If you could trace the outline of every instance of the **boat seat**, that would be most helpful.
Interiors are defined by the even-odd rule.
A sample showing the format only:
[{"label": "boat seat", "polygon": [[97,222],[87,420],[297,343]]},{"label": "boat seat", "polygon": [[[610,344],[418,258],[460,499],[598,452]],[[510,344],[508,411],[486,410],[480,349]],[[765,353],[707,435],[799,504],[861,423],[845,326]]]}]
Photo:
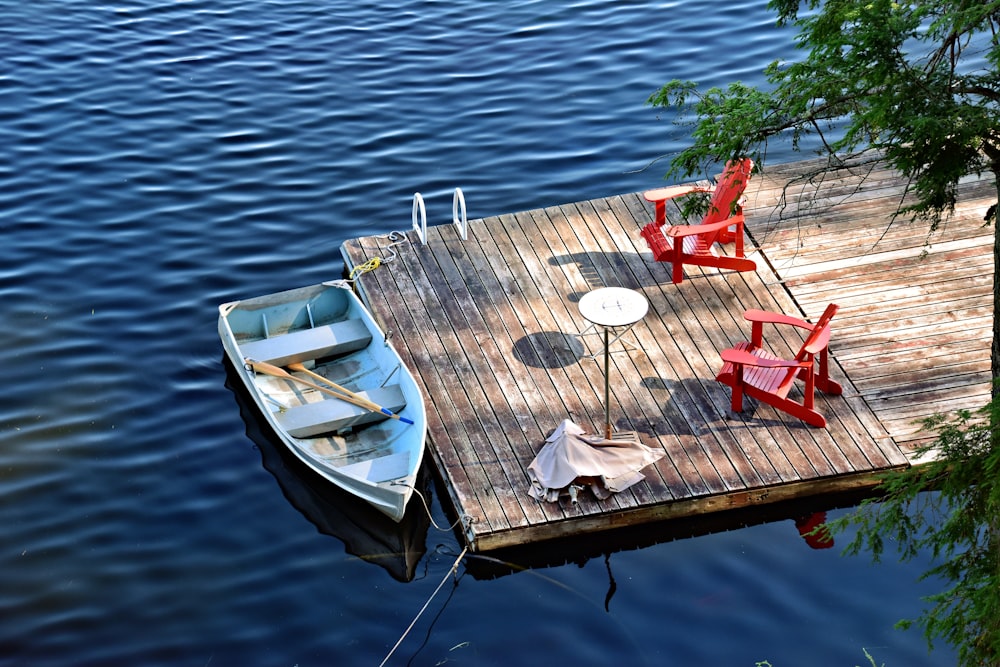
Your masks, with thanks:
[{"label": "boat seat", "polygon": [[278,335],[264,339],[240,344],[242,356],[279,366],[284,366],[352,352],[366,347],[372,340],[371,333],[360,318],[354,318],[325,325]]},{"label": "boat seat", "polygon": [[[288,408],[274,414],[278,424],[292,436],[298,438],[314,437],[326,433],[333,433],[348,428],[383,420],[389,417],[383,413],[371,411],[329,396],[322,400]],[[394,384],[364,392],[357,392],[359,396],[365,397],[394,413],[398,412],[406,406],[406,401],[399,385]]]},{"label": "boat seat", "polygon": [[338,468],[338,472],[374,483],[380,483],[408,476],[410,469],[410,451],[403,451],[351,464]]}]

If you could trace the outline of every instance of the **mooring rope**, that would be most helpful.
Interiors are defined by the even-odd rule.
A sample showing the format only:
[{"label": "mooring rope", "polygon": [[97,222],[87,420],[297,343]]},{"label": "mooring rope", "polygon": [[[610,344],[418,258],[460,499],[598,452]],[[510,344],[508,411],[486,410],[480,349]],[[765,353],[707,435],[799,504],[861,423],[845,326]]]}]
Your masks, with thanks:
[{"label": "mooring rope", "polygon": [[466,553],[469,547],[465,547],[421,609],[399,639],[380,664],[379,667],[384,667],[392,656],[402,643],[416,624],[419,619],[429,606],[434,597],[435,597],[449,577],[456,571]]},{"label": "mooring rope", "polygon": [[407,241],[405,234],[399,231],[393,231],[386,235],[380,235],[375,238],[386,239],[391,242],[385,249],[387,255],[383,257],[376,256],[352,269],[349,276],[349,280],[353,283],[356,277],[376,269],[385,264],[395,260],[398,256],[398,252],[393,248]]},{"label": "mooring rope", "polygon": [[352,270],[349,275],[349,280],[353,283],[357,276],[374,270],[382,265],[382,259],[379,257],[375,257],[362,264],[355,267]]},{"label": "mooring rope", "polygon": [[458,517],[454,523],[447,527],[443,528],[438,525],[433,518],[432,513],[426,499],[419,489],[409,484],[397,480],[390,484],[397,486],[404,486],[410,488],[420,499],[430,522],[433,527],[439,531],[444,532],[450,532],[461,523],[465,521],[472,522],[472,517],[466,514]]},{"label": "mooring rope", "polygon": [[389,245],[385,248],[389,254],[384,261],[389,262],[397,258],[398,254],[393,248],[407,241],[407,239],[404,233],[399,231],[393,231],[383,237],[390,241]]}]

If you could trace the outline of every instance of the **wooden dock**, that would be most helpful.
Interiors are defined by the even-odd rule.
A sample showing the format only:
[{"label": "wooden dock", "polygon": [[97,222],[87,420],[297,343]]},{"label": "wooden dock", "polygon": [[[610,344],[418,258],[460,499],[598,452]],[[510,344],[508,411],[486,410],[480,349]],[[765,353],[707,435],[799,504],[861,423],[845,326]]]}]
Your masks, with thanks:
[{"label": "wooden dock", "polygon": [[[469,221],[467,241],[450,225],[429,228],[427,246],[408,233],[409,242],[393,247],[399,257],[358,278],[363,295],[421,384],[427,401],[431,459],[444,481],[471,549],[484,551],[645,523],[871,487],[881,471],[909,465],[908,451],[925,437],[914,420],[936,413],[982,406],[989,399],[993,228],[983,226],[983,213],[996,197],[991,180],[973,180],[962,186],[960,207],[953,218],[932,234],[925,223],[888,222],[904,188],[897,174],[887,171],[828,178],[821,186],[797,184],[815,163],[770,166],[750,183],[746,208],[748,244],[758,265],[757,273],[726,273],[686,266],[684,283],[672,285],[668,266],[656,263],[637,232],[652,216],[652,207],[634,193]],[[608,285],[640,290],[650,302],[649,314],[631,331],[640,350],[612,355],[610,411],[616,430],[637,431],[643,444],[663,449],[667,455],[645,470],[647,480],[602,502],[583,492],[579,505],[540,503],[529,496],[527,467],[547,437],[565,417],[596,433],[602,430],[605,409],[603,363],[583,356],[602,350],[599,337],[577,337],[587,326],[576,305],[584,293]],[[831,300],[841,306],[832,331],[833,376],[845,386],[844,397],[817,396],[817,407],[830,421],[827,429],[816,429],[749,399],[743,415],[730,412],[728,388],[713,380],[720,364],[718,352],[750,335],[742,311],[757,308],[816,318]],[[349,269],[387,254],[387,238],[369,237],[347,241],[342,248]],[[802,341],[793,331],[775,349],[793,354]]]}]

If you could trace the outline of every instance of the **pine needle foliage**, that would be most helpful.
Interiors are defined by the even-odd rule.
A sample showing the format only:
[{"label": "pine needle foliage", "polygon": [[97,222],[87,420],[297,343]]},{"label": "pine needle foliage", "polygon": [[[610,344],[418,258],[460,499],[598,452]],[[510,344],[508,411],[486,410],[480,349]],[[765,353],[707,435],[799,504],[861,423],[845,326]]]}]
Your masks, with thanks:
[{"label": "pine needle foliage", "polygon": [[[677,123],[688,125],[691,144],[672,159],[667,179],[706,174],[730,159],[751,157],[759,170],[765,163],[769,140],[789,141],[794,148],[813,147],[829,157],[826,169],[836,170],[872,154],[905,176],[909,196],[894,214],[926,221],[933,229],[955,210],[961,178],[991,172],[1000,192],[1000,0],[769,0],[779,24],[797,30],[796,52],[770,64],[764,72],[768,84],[760,89],[737,82],[704,90],[692,81],[672,80],[648,98],[648,103],[676,114]],[[920,624],[929,643],[941,639],[957,647],[962,667],[1000,665],[1000,435],[1000,393],[994,384],[992,407],[981,413],[962,412],[952,419],[936,419],[927,425],[938,430],[936,461],[887,476],[880,501],[865,504],[844,521],[854,522],[858,529],[852,552],[869,551],[878,559],[890,545],[905,559],[930,551],[935,563],[925,576],[943,584],[943,591],[928,598],[929,608],[918,618],[901,622],[902,627]],[[1000,235],[995,235],[991,373],[1000,379]],[[996,221],[996,205],[985,214],[985,223]]]},{"label": "pine needle foliage", "polygon": [[935,223],[955,208],[958,181],[966,175],[1000,171],[1000,0],[770,0],[781,24],[798,28],[797,45],[801,61],[773,61],[764,72],[769,85],[766,91],[739,82],[702,91],[695,82],[672,80],[648,98],[649,104],[676,112],[680,123],[691,125],[692,144],[673,159],[667,177],[683,177],[705,173],[709,167],[745,155],[763,166],[769,139],[788,138],[796,149],[807,136],[834,159],[860,151],[876,151],[909,179],[917,200],[903,211]]},{"label": "pine needle foliage", "polygon": [[880,486],[881,496],[863,502],[856,510],[829,524],[830,531],[841,532],[853,525],[858,531],[844,552],[852,556],[867,550],[877,562],[887,551],[895,551],[903,561],[930,553],[933,565],[920,577],[940,582],[944,589],[924,599],[927,605],[918,618],[901,620],[898,627],[920,626],[931,649],[937,639],[956,647],[962,667],[1000,666],[1000,452],[991,423],[996,423],[1000,402],[995,400],[990,406],[977,413],[963,411],[948,419],[940,417],[926,421],[926,427],[936,429],[937,439],[917,451],[919,456],[935,456],[930,462],[888,474]]}]

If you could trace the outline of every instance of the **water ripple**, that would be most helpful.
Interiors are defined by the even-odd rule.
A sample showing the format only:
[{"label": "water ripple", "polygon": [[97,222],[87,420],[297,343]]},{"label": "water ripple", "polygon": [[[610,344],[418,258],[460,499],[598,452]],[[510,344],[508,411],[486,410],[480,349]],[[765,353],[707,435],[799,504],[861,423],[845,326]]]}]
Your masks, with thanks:
[{"label": "water ripple", "polygon": [[[0,167],[0,298],[4,303],[0,358],[7,380],[0,405],[0,472],[6,548],[0,554],[0,655],[12,664],[377,664],[448,570],[457,544],[449,533],[431,536],[421,574],[408,586],[361,558],[286,499],[287,487],[269,471],[226,382],[216,324],[216,304],[341,276],[340,244],[346,238],[409,228],[411,193],[424,192],[432,224],[449,220],[452,188],[462,186],[473,218],[644,189],[661,180],[657,159],[683,146],[685,129],[670,126],[643,104],[651,92],[673,77],[720,85],[737,78],[756,84],[763,64],[786,55],[791,36],[775,28],[762,3],[643,2],[516,0],[506,3],[277,0],[100,3],[66,0],[60,3],[8,2],[0,9],[0,131],[7,159]],[[438,664],[453,658],[492,663],[569,661],[647,664],[750,664],[757,658],[802,665],[804,646],[860,663],[857,647],[874,640],[891,647],[877,657],[888,664],[930,664],[884,630],[911,598],[900,585],[912,572],[867,574],[859,567],[808,559],[786,524],[618,554],[619,591],[609,612],[603,609],[608,573],[601,561],[484,583],[464,577],[432,627],[404,646],[417,664]],[[853,598],[835,583],[843,575],[864,586],[887,582]],[[831,580],[810,580],[813,567]]]}]

